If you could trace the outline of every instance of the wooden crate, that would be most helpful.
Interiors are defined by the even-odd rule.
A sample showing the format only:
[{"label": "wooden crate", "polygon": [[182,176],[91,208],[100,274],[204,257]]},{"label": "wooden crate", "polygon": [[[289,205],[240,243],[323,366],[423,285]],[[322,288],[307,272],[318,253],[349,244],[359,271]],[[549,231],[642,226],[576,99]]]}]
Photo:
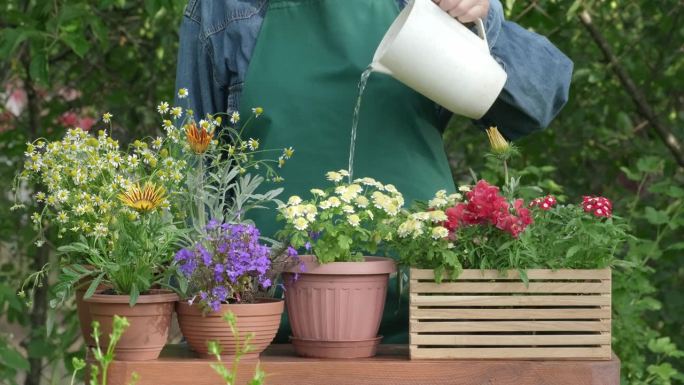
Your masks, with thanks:
[{"label": "wooden crate", "polygon": [[513,271],[503,274],[495,270],[465,270],[456,281],[444,280],[439,284],[435,283],[433,270],[410,269],[410,359],[582,359],[611,360],[611,270],[528,270],[529,285],[521,282],[518,272]]}]

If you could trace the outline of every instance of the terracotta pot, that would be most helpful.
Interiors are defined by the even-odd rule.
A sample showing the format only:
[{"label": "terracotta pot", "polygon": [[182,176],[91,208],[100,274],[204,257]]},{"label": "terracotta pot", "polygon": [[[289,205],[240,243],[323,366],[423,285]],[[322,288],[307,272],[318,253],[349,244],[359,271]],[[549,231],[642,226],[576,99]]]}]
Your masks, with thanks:
[{"label": "terracotta pot", "polygon": [[[80,329],[86,345],[90,347],[95,346],[95,342],[92,336],[92,318],[89,311],[89,304],[84,301],[84,296],[92,281],[92,277],[87,277],[82,279],[78,282],[76,291],[75,292],[75,299]],[[106,289],[108,286],[100,284],[97,289],[98,291]],[[84,265],[84,267],[90,270],[95,268],[89,265]]]},{"label": "terracotta pot", "polygon": [[152,290],[150,294],[140,295],[134,307],[129,306],[129,296],[123,295],[110,295],[98,293],[84,301],[89,304],[91,318],[101,324],[101,343],[104,348],[108,343],[108,337],[112,330],[113,315],[125,316],[131,324],[124,332],[115,349],[115,359],[121,361],[143,361],[156,359],[167,341],[174,305],[178,298],[176,294],[166,290]]},{"label": "terracotta pot", "polygon": [[381,337],[377,335],[383,312],[387,290],[389,274],[396,271],[395,263],[391,258],[365,257],[365,262],[337,262],[325,264],[318,264],[313,256],[302,256],[305,266],[304,272],[298,274],[298,278],[294,281],[294,273],[299,270],[299,266],[284,275],[285,289],[285,300],[293,335],[291,339],[297,353],[306,357],[333,358],[358,358],[374,356]]},{"label": "terracotta pot", "polygon": [[76,290],[75,295],[77,313],[79,320],[79,324],[81,331],[82,335],[87,346],[91,347],[95,346],[95,342],[92,336],[92,318],[90,314],[89,305],[83,298],[87,289],[87,285],[86,288]]},{"label": "terracotta pot", "polygon": [[204,358],[209,357],[207,341],[217,341],[222,349],[222,357],[229,358],[235,356],[236,342],[226,321],[222,319],[223,314],[229,311],[233,312],[237,319],[237,329],[239,333],[240,345],[243,346],[246,336],[255,333],[250,342],[252,350],[243,356],[243,359],[256,359],[259,355],[272,341],[278,329],[284,308],[283,301],[278,299],[268,299],[264,298],[253,304],[223,304],[219,312],[211,312],[203,315],[200,307],[195,304],[191,305],[184,301],[177,302],[176,308],[180,328],[191,348]]}]

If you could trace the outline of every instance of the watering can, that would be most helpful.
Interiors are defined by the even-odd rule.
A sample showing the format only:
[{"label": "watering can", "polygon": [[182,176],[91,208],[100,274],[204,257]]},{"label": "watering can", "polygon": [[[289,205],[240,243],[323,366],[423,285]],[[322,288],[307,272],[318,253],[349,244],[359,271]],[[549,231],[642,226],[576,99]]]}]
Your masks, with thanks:
[{"label": "watering can", "polygon": [[483,23],[481,19],[476,20],[477,35],[436,5],[432,0],[410,0],[389,28],[375,52],[371,66],[372,71],[388,74],[428,98],[454,113],[478,120],[488,111],[500,93],[506,81],[506,73],[490,54]]}]

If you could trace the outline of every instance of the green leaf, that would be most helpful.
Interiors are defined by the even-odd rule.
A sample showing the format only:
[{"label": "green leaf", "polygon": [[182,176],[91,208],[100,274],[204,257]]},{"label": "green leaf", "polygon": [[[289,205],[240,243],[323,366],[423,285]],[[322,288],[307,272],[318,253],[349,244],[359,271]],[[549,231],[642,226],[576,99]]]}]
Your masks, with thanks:
[{"label": "green leaf", "polygon": [[677,353],[677,348],[675,344],[671,340],[669,337],[663,337],[655,339],[649,341],[648,346],[649,350],[655,353],[659,354],[663,354],[667,356],[670,356]]},{"label": "green leaf", "polygon": [[54,348],[47,340],[43,339],[31,339],[31,340],[27,347],[28,357],[33,358],[37,358],[48,357],[54,353]]},{"label": "green leaf", "polygon": [[633,123],[631,119],[628,114],[623,111],[619,111],[616,117],[616,122],[617,128],[621,131],[625,132],[629,132],[631,131],[633,127]]},{"label": "green leaf", "polygon": [[29,72],[32,78],[36,80],[39,83],[44,84],[48,84],[48,68],[47,59],[44,52],[39,52],[37,53],[33,53],[33,55],[30,63]]},{"label": "green leaf", "polygon": [[137,301],[138,298],[140,294],[137,284],[134,283],[131,288],[129,303],[130,306],[133,307]]},{"label": "green leaf", "polygon": [[69,47],[72,49],[75,54],[82,58],[83,58],[90,48],[90,44],[85,38],[82,33],[82,31],[76,31],[73,33],[66,34],[61,36],[61,40]]},{"label": "green leaf", "polygon": [[666,247],[666,250],[684,250],[684,241],[680,242],[678,242],[670,245]]},{"label": "green leaf", "polygon": [[649,373],[658,376],[662,380],[666,381],[672,378],[676,373],[677,375],[677,370],[674,369],[671,364],[666,362],[658,365],[650,365],[647,369]]},{"label": "green leaf", "polygon": [[570,247],[569,247],[567,251],[566,252],[565,258],[568,259],[572,258],[579,250],[580,252],[581,246],[579,245],[574,245]]},{"label": "green leaf", "polygon": [[5,365],[12,368],[19,370],[28,370],[30,367],[28,360],[10,346],[6,345],[4,346],[0,346],[0,361]]},{"label": "green leaf", "polygon": [[658,171],[662,168],[663,163],[663,159],[661,157],[653,156],[647,156],[640,158],[637,162],[637,169],[642,172],[647,173],[652,173]]},{"label": "green leaf", "polygon": [[95,292],[100,284],[100,283],[104,276],[104,273],[101,273],[91,282],[89,286],[84,295],[84,299],[90,298]]},{"label": "green leaf", "polygon": [[642,175],[640,173],[634,172],[629,169],[623,166],[619,169],[623,172],[627,178],[633,181],[639,181],[642,179]]},{"label": "green leaf", "polygon": [[582,0],[575,0],[571,6],[568,9],[566,13],[566,19],[569,20],[573,18],[577,12],[582,2]]},{"label": "green leaf", "polygon": [[23,41],[24,41],[30,36],[22,29],[18,28],[14,29],[10,28],[4,28],[1,35],[0,42],[0,58],[9,58]]},{"label": "green leaf", "polygon": [[654,225],[660,225],[665,224],[669,222],[669,217],[665,211],[657,210],[650,206],[646,208],[644,214],[645,219],[650,223]]}]

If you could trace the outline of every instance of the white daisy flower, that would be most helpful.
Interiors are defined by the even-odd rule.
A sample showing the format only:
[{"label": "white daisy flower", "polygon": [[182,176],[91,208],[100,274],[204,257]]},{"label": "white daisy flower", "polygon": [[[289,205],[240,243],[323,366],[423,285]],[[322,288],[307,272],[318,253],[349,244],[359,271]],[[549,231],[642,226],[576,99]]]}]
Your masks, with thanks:
[{"label": "white daisy flower", "polygon": [[169,103],[167,102],[161,102],[157,107],[157,111],[162,115],[168,112],[169,110]]},{"label": "white daisy flower", "polygon": [[236,124],[238,123],[240,119],[240,115],[238,111],[233,111],[230,117],[230,121],[232,124]]}]

